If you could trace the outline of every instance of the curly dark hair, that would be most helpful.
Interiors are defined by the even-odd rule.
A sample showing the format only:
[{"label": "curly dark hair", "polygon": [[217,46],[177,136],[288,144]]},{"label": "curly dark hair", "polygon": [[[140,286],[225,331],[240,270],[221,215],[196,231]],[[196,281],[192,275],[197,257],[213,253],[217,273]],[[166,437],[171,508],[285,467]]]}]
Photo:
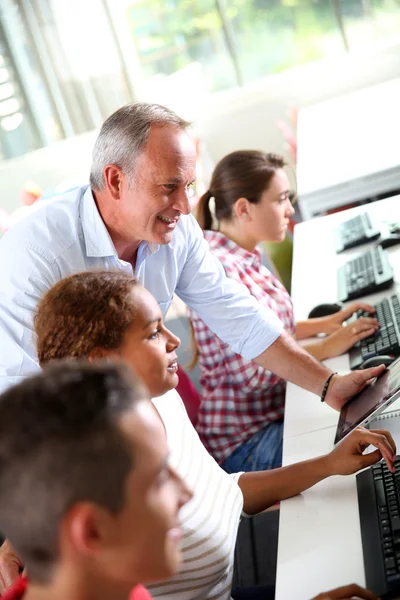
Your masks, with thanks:
[{"label": "curly dark hair", "polygon": [[87,358],[96,347],[112,350],[118,349],[122,342],[125,331],[134,320],[135,310],[131,293],[134,286],[139,284],[134,276],[122,271],[94,271],[74,274],[58,282],[49,290],[38,304],[34,324],[37,335],[37,349],[39,362],[41,367],[53,359],[72,358]]},{"label": "curly dark hair", "polygon": [[29,378],[0,395],[0,529],[8,536],[26,565],[31,581],[43,582],[48,580],[59,555],[59,526],[64,515],[76,502],[87,501],[103,507],[116,515],[124,507],[126,478],[135,466],[131,444],[121,428],[121,420],[126,413],[134,409],[138,401],[148,399],[148,393],[128,367],[101,362],[91,366],[87,361],[59,361],[38,375]]}]

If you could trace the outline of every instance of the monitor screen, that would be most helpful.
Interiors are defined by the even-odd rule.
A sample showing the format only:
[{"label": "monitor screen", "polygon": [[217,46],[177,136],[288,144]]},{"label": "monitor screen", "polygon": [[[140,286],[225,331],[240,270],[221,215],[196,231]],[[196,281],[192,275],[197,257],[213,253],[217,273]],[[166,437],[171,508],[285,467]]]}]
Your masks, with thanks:
[{"label": "monitor screen", "polygon": [[347,402],[341,409],[335,440],[335,444],[345,437],[349,432],[362,423],[377,411],[383,410],[385,406],[399,395],[400,389],[400,359],[397,359],[379,377],[374,379],[367,387]]}]

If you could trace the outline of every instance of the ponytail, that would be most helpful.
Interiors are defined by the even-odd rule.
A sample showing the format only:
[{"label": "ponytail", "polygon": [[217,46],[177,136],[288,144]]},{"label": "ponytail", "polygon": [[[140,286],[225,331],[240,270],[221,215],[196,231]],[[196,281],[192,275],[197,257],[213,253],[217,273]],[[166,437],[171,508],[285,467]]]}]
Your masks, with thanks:
[{"label": "ponytail", "polygon": [[201,229],[206,230],[212,230],[213,220],[213,216],[209,204],[210,200],[213,196],[210,190],[208,190],[201,196],[197,204],[196,209],[196,217]]}]

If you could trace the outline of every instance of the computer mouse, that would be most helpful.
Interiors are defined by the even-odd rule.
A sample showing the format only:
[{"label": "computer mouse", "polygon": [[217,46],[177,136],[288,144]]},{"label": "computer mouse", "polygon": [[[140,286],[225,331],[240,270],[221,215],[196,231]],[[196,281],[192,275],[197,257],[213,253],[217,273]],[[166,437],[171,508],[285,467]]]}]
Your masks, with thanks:
[{"label": "computer mouse", "polygon": [[360,366],[359,369],[365,369],[374,367],[379,366],[383,363],[385,366],[389,366],[395,359],[394,356],[385,355],[381,355],[381,356],[378,355],[365,359]]},{"label": "computer mouse", "polygon": [[379,245],[384,249],[385,249],[400,243],[400,234],[393,234],[378,240],[378,245]]},{"label": "computer mouse", "polygon": [[330,304],[326,303],[327,304],[322,304],[318,305],[311,310],[308,316],[310,319],[314,318],[318,318],[331,315],[341,310],[344,307],[339,303],[334,303]]}]

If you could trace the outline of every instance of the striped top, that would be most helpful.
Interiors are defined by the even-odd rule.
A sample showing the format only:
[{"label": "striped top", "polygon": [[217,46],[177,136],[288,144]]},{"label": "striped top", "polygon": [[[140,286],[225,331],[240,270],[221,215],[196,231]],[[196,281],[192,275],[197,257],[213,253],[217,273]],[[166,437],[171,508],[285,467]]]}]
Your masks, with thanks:
[{"label": "striped top", "polygon": [[233,574],[234,551],[239,523],[242,512],[243,502],[242,492],[237,484],[240,474],[229,475],[225,473],[208,453],[199,438],[188,417],[182,401],[176,391],[172,390],[163,396],[153,401],[166,427],[171,466],[177,471],[194,493],[193,498],[181,509],[180,520],[184,536],[182,544],[183,562],[179,574],[167,582],[153,585],[147,586],[153,598],[165,598],[176,600],[229,599]]}]

